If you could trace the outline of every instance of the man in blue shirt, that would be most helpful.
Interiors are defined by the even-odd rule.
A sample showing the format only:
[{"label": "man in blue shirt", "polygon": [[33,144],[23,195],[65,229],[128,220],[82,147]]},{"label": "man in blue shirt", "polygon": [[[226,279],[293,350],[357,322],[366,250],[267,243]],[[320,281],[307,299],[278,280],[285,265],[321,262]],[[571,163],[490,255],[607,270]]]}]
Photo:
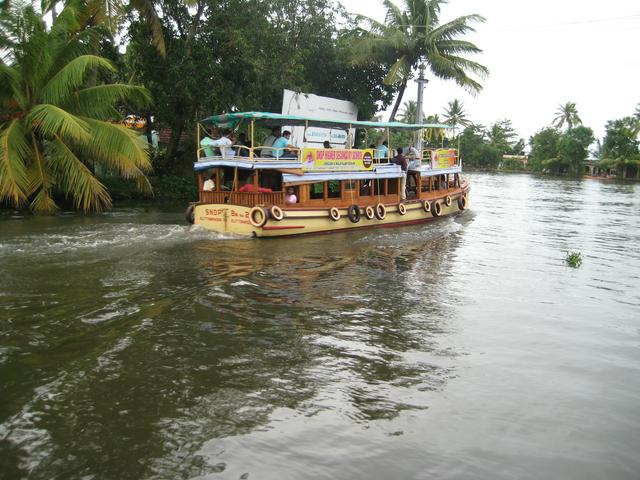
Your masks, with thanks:
[{"label": "man in blue shirt", "polygon": [[276,139],[273,144],[273,155],[276,157],[281,157],[285,155],[285,147],[288,147],[290,144],[290,139],[291,133],[285,130],[282,134],[282,136]]},{"label": "man in blue shirt", "polygon": [[376,149],[375,158],[379,160],[386,159],[388,156],[389,149],[388,148],[388,142],[385,140]]}]

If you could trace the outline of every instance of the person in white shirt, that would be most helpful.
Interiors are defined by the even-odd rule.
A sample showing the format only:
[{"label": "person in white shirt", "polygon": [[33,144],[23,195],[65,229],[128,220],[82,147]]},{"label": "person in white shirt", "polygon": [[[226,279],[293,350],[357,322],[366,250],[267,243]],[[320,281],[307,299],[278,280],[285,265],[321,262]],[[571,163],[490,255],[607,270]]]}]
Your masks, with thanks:
[{"label": "person in white shirt", "polygon": [[[262,147],[272,147],[275,140],[281,136],[281,127],[273,127],[270,135],[266,138],[262,144]],[[273,157],[274,155],[272,148],[262,148],[260,157]]]},{"label": "person in white shirt", "polygon": [[205,181],[203,185],[203,191],[214,191],[215,189],[215,174],[212,174],[210,178]]},{"label": "person in white shirt", "polygon": [[407,158],[409,161],[409,169],[415,169],[419,168],[421,163],[420,156],[419,152],[417,148],[413,146],[410,146],[408,150]]},{"label": "person in white shirt", "polygon": [[293,187],[289,187],[287,191],[287,195],[285,198],[285,203],[289,205],[297,203],[297,196],[295,195],[295,191]]},{"label": "person in white shirt", "polygon": [[214,154],[212,147],[219,147],[222,158],[226,159],[235,156],[235,152],[232,147],[235,135],[228,131],[224,131],[222,136],[219,139],[215,140],[209,137],[208,136],[202,139],[200,143],[204,150],[205,156],[213,156]]}]

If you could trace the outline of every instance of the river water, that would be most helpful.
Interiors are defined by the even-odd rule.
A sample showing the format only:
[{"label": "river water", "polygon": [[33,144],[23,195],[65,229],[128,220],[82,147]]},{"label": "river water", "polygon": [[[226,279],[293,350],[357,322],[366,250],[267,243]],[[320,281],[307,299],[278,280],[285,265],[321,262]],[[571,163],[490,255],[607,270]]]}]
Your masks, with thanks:
[{"label": "river water", "polygon": [[[6,479],[367,479],[479,478],[496,479],[640,479],[640,185],[515,175],[472,174],[471,208],[462,216],[422,226],[282,240],[238,240],[184,225],[181,211],[123,207],[91,218],[73,214],[41,219],[2,214],[0,227],[0,477]],[[566,251],[581,251],[584,264],[575,270],[564,263]]]}]

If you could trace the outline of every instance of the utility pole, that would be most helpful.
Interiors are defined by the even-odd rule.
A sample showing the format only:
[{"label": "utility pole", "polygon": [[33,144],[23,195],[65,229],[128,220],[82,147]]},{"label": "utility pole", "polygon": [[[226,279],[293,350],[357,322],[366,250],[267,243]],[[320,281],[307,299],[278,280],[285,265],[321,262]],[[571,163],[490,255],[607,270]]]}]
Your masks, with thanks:
[{"label": "utility pole", "polygon": [[[423,124],[423,89],[426,84],[430,81],[424,78],[425,65],[422,62],[419,67],[419,75],[415,82],[418,84],[417,105],[417,113],[416,124]],[[422,148],[422,141],[421,130],[418,134],[418,139],[416,143],[418,151],[421,152]]]}]

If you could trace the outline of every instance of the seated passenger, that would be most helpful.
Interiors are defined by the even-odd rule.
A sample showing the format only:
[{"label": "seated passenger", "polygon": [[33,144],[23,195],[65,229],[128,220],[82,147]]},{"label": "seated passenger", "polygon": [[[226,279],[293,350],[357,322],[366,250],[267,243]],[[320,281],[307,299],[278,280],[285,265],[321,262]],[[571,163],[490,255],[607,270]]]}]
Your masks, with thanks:
[{"label": "seated passenger", "polygon": [[203,185],[203,191],[214,191],[215,189],[215,173],[211,174],[210,178],[205,181]]},{"label": "seated passenger", "polygon": [[324,149],[331,149],[332,147],[329,141],[324,141],[323,146]]},{"label": "seated passenger", "polygon": [[417,148],[413,146],[410,146],[408,151],[407,158],[409,162],[409,169],[417,169],[419,168],[421,164],[420,155]]},{"label": "seated passenger", "polygon": [[282,136],[275,140],[273,144],[273,155],[277,158],[282,157],[286,157],[291,156],[289,152],[284,148],[290,146],[290,141],[291,133],[288,131],[283,131]]},{"label": "seated passenger", "polygon": [[263,148],[262,147],[260,157],[271,157],[275,156],[271,147],[273,147],[273,143],[281,136],[281,127],[273,127],[270,135],[263,141],[262,146],[267,148]]},{"label": "seated passenger", "polygon": [[287,194],[285,198],[285,204],[289,205],[297,203],[297,196],[295,195],[295,191],[293,187],[289,187],[287,190]]},{"label": "seated passenger", "polygon": [[389,152],[388,146],[388,142],[385,140],[376,149],[375,156],[378,160],[387,159]]},{"label": "seated passenger", "polygon": [[240,133],[238,137],[237,145],[241,148],[238,148],[238,156],[243,157],[249,157],[250,153],[249,146],[250,148],[250,146],[246,139],[246,134],[244,133]]},{"label": "seated passenger", "polygon": [[232,147],[235,135],[226,129],[220,138],[215,140],[208,136],[207,136],[201,140],[200,144],[203,148],[206,156],[214,156],[214,151],[209,147],[219,147],[222,158],[227,158],[235,156],[235,152]]}]

